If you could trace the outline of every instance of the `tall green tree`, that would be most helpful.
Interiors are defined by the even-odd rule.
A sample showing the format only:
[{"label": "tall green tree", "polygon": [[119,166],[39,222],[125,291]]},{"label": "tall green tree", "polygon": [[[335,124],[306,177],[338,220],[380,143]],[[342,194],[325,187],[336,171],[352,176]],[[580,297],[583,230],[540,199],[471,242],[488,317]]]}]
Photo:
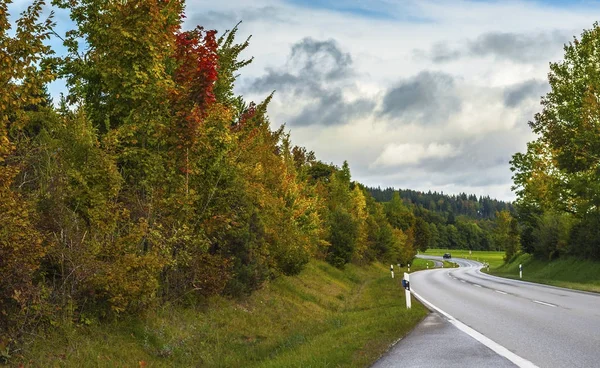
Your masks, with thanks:
[{"label": "tall green tree", "polygon": [[516,173],[516,188],[525,188],[526,184],[522,174],[529,173],[533,176],[542,175],[541,168],[535,167],[527,163],[546,162],[546,171],[552,175],[555,195],[549,201],[562,210],[575,213],[581,216],[590,211],[598,211],[600,203],[600,173],[597,169],[600,157],[600,103],[598,98],[600,91],[600,55],[600,27],[596,22],[592,29],[583,31],[580,39],[575,39],[565,46],[564,60],[551,64],[548,79],[552,90],[541,100],[543,109],[530,124],[533,131],[541,137],[528,151],[527,158],[516,156],[513,165]]},{"label": "tall green tree", "polygon": [[430,229],[427,223],[421,217],[417,217],[415,221],[415,246],[419,251],[424,252],[426,251],[430,243],[431,235]]},{"label": "tall green tree", "polygon": [[399,193],[395,191],[392,196],[392,200],[385,204],[385,211],[389,222],[393,227],[401,230],[406,231],[413,226],[415,222],[415,218],[412,212],[405,206],[400,197]]},{"label": "tall green tree", "polygon": [[505,260],[508,261],[520,250],[520,241],[518,227],[516,220],[512,217],[508,211],[502,211],[496,214],[496,226],[493,233],[493,243],[496,249],[505,251]]},{"label": "tall green tree", "polygon": [[[527,250],[535,248],[547,256],[548,242],[541,238],[534,239],[534,229],[540,235],[548,233],[549,225],[562,217],[561,213],[571,213],[577,222],[595,223],[592,219],[600,215],[600,118],[600,67],[600,26],[596,22],[591,29],[583,31],[579,39],[575,38],[564,47],[564,60],[550,64],[548,79],[551,89],[541,100],[542,109],[529,124],[538,138],[528,144],[527,153],[516,153],[511,161],[518,207],[527,213],[519,216],[525,229],[523,243]],[[589,233],[580,239],[586,239],[585,244],[573,245],[573,253],[600,256],[600,240]],[[576,232],[584,231],[581,226],[576,226]],[[551,213],[547,216],[543,215],[547,211]],[[544,235],[543,239],[552,238]]]}]

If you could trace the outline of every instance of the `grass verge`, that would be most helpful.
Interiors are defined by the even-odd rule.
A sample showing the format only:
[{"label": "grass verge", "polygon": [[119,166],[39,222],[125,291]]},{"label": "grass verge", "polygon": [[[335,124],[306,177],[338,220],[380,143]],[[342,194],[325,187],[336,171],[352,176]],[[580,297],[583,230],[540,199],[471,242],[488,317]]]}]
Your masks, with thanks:
[{"label": "grass verge", "polygon": [[523,279],[527,281],[580,290],[596,292],[600,292],[600,262],[573,258],[558,259],[553,261],[546,261],[537,259],[528,254],[522,254],[516,258],[511,262],[491,269],[490,273],[498,276],[516,279],[519,279],[519,264],[523,264]]},{"label": "grass verge", "polygon": [[500,267],[504,262],[504,251],[471,251],[471,254],[469,254],[469,250],[461,250],[455,249],[451,250],[447,249],[429,249],[423,254],[427,255],[438,256],[442,256],[446,253],[451,253],[452,257],[456,258],[460,258],[469,259],[481,262],[490,264],[490,268]]},{"label": "grass verge", "polygon": [[515,279],[519,279],[519,264],[523,264],[523,280],[539,283],[585,291],[600,292],[600,262],[573,258],[567,258],[548,261],[537,259],[529,254],[521,254],[509,263],[504,263],[504,252],[492,251],[472,251],[471,256],[467,250],[428,249],[424,254],[440,256],[447,252],[451,253],[453,257],[471,259],[489,263],[490,267],[489,273],[498,276]]},{"label": "grass verge", "polygon": [[362,267],[349,265],[342,271],[322,262],[313,261],[299,276],[279,278],[244,300],[212,298],[205,307],[188,308],[169,306],[148,314],[144,319],[136,318],[87,326],[70,324],[60,325],[24,346],[20,357],[10,362],[30,367],[187,367],[191,366],[214,367],[352,367],[370,366],[395,340],[405,335],[428,313],[420,303],[413,303],[412,310],[406,310],[404,296],[400,283],[402,269],[396,271],[398,276],[392,280],[387,266],[379,264]]}]

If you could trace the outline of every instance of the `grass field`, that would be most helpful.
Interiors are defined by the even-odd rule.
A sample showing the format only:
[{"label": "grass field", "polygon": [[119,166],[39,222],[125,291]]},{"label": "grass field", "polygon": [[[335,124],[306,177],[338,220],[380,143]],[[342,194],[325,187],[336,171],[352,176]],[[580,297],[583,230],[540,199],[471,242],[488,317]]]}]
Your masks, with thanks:
[{"label": "grass field", "polygon": [[400,284],[403,269],[396,269],[397,278],[391,279],[388,265],[379,264],[363,267],[348,265],[345,270],[339,270],[323,262],[311,262],[299,276],[279,278],[243,301],[215,297],[203,308],[165,307],[143,319],[137,318],[116,322],[88,326],[80,325],[61,325],[25,346],[9,363],[15,365],[23,362],[26,367],[226,367],[365,367],[370,365],[395,341],[407,333],[428,313],[420,303],[413,303],[412,310],[406,310],[404,296]]},{"label": "grass field", "polygon": [[523,280],[569,288],[588,291],[600,292],[600,262],[572,258],[558,259],[551,262],[537,259],[528,254],[524,254],[517,257],[513,262],[491,269],[492,274],[504,277],[518,279],[519,277],[519,264],[523,264]]},{"label": "grass field", "polygon": [[442,256],[446,253],[451,253],[452,257],[459,258],[470,259],[478,261],[484,263],[489,263],[491,269],[501,266],[504,262],[504,251],[472,251],[470,255],[468,250],[461,250],[453,249],[455,250],[441,249],[429,249],[423,254],[437,256]]},{"label": "grass field", "polygon": [[430,260],[421,259],[419,258],[415,258],[412,263],[411,266],[411,272],[414,268],[414,270],[421,269],[434,268],[434,262]]}]

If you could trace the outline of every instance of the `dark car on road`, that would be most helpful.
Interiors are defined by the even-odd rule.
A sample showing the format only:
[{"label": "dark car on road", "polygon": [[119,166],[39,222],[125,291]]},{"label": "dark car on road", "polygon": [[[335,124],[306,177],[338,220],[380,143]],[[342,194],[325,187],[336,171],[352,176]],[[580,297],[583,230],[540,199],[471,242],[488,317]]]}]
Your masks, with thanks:
[{"label": "dark car on road", "polygon": [[451,258],[451,254],[449,253],[445,253],[443,256],[444,259],[449,259]]}]

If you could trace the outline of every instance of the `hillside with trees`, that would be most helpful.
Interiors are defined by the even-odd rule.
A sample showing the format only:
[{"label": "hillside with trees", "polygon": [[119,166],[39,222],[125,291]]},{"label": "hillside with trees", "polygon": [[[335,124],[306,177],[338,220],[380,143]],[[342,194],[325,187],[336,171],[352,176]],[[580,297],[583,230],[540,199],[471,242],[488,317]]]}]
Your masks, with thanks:
[{"label": "hillside with trees", "polygon": [[[426,193],[408,189],[399,189],[398,192],[403,201],[408,205],[413,205],[434,212],[438,213],[445,217],[451,213],[454,215],[464,215],[471,219],[495,219],[497,212],[506,211],[513,212],[514,210],[512,203],[490,198],[489,196],[479,198],[473,194],[461,193],[457,195],[447,195],[440,193],[430,191]],[[367,188],[373,197],[380,202],[387,202],[391,200],[393,195],[396,190],[392,188],[383,189],[379,188]]]},{"label": "hillside with trees", "polygon": [[[68,52],[60,57],[48,45],[48,38],[55,36],[53,18],[41,19],[43,1],[36,1],[22,14],[12,31],[6,2],[0,2],[0,214],[0,360],[7,359],[9,348],[30,332],[65,321],[84,323],[142,313],[168,303],[195,303],[215,295],[246,296],[277,276],[298,274],[311,259],[323,259],[340,268],[348,263],[365,264],[378,260],[388,263],[407,263],[415,254],[415,235],[401,208],[388,208],[374,200],[362,186],[352,180],[348,163],[340,167],[319,161],[314,153],[294,145],[284,127],[273,130],[266,112],[271,96],[255,104],[232,92],[239,70],[252,61],[238,58],[249,41],[236,42],[236,28],[219,34],[201,27],[183,31],[183,2],[158,0],[120,2],[55,0],[52,4],[68,11],[76,27],[61,37]],[[59,77],[67,82],[68,93],[56,102],[48,95],[46,85]]]},{"label": "hillside with trees", "polygon": [[478,198],[474,195],[461,194],[457,195],[446,195],[442,193],[432,192],[424,193],[419,191],[388,188],[384,190],[377,188],[367,188],[373,197],[382,202],[390,223],[405,231],[413,237],[417,250],[424,251],[429,248],[484,250],[505,250],[512,247],[506,240],[509,236],[509,225],[512,220],[511,213],[514,209],[511,203],[484,197]]}]

